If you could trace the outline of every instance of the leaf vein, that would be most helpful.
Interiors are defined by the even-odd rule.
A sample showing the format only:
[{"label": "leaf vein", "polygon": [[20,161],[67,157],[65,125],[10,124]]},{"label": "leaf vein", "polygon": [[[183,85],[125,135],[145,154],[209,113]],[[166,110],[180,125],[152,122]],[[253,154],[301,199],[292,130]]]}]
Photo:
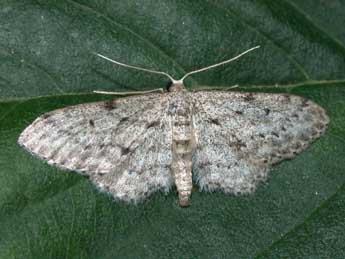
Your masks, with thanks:
[{"label": "leaf vein", "polygon": [[299,70],[306,80],[307,80],[311,79],[309,75],[303,66],[295,59],[291,53],[290,53],[279,44],[276,42],[269,36],[248,22],[241,16],[236,12],[235,11],[225,7],[218,5],[220,4],[215,4],[217,3],[213,1],[211,2],[207,2],[221,9],[230,14],[236,19],[237,19],[241,22],[247,27],[255,32],[260,35],[269,42],[271,43],[284,53],[288,60],[292,62],[297,69]]},{"label": "leaf vein", "polygon": [[[288,231],[282,235],[281,234],[280,238],[274,241],[267,247],[261,251],[256,254],[253,258],[257,258],[261,256],[264,256],[266,252],[270,251],[273,247],[281,242],[283,242],[284,238],[291,234],[310,221],[312,221],[313,216],[328,205],[334,198],[334,197],[338,195],[339,190],[343,189],[345,187],[345,183],[343,183],[332,195],[325,200],[307,216],[306,216],[304,221],[302,223],[298,224],[297,224]],[[342,142],[344,142],[345,143],[344,139]]]},{"label": "leaf vein", "polygon": [[[120,23],[111,18],[97,10],[86,5],[87,4],[82,4],[74,0],[66,0],[69,2],[80,8],[94,13],[101,17],[107,21],[126,31],[145,43],[153,49],[157,51],[160,55],[164,56],[165,58],[169,60],[178,68],[185,74],[187,73],[185,69],[176,60],[171,57],[164,51],[155,45],[148,39],[139,34],[139,33]],[[198,82],[193,78],[190,79],[196,83]]]}]

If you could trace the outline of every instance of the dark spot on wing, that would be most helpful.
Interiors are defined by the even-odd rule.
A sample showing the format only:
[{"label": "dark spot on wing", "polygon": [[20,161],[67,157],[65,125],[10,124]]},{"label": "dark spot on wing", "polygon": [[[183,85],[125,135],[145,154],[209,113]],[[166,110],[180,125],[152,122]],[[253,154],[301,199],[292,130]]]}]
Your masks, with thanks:
[{"label": "dark spot on wing", "polygon": [[280,154],[285,156],[289,154],[289,150],[286,148],[279,150],[279,152]]},{"label": "dark spot on wing", "polygon": [[300,142],[297,142],[295,143],[290,147],[296,150],[300,150],[302,146]]},{"label": "dark spot on wing", "polygon": [[261,138],[265,138],[265,135],[261,133],[259,135]]},{"label": "dark spot on wing", "polygon": [[91,118],[89,121],[89,125],[93,127],[95,126],[94,122]]},{"label": "dark spot on wing", "polygon": [[271,157],[272,155],[272,158],[278,158],[279,159],[283,157],[278,153],[272,153]]},{"label": "dark spot on wing", "polygon": [[252,93],[250,93],[246,94],[243,98],[244,100],[249,102],[255,100],[255,98]]},{"label": "dark spot on wing", "polygon": [[247,147],[246,143],[245,143],[241,140],[240,139],[236,139],[236,140],[229,143],[231,147],[232,146],[233,146],[237,148],[237,149],[241,149],[243,147]]},{"label": "dark spot on wing", "polygon": [[235,113],[239,115],[242,115],[244,113],[241,111],[236,110]]},{"label": "dark spot on wing", "polygon": [[129,117],[122,117],[120,121],[120,123],[122,123],[126,121],[128,121]]},{"label": "dark spot on wing", "polygon": [[221,125],[218,119],[212,119],[210,120],[211,122],[212,123],[219,126]]},{"label": "dark spot on wing", "polygon": [[170,103],[169,106],[168,113],[175,113],[178,107],[176,103]]},{"label": "dark spot on wing", "polygon": [[45,119],[49,118],[51,115],[51,113],[46,113],[42,115],[42,118]]},{"label": "dark spot on wing", "polygon": [[116,100],[108,100],[104,102],[104,108],[107,110],[112,110],[116,108]]},{"label": "dark spot on wing", "polygon": [[264,109],[266,117],[268,114],[269,116],[270,110],[269,108],[268,108],[266,108]]},{"label": "dark spot on wing", "polygon": [[309,106],[309,103],[307,99],[303,99],[302,102],[302,107],[306,107]]},{"label": "dark spot on wing", "polygon": [[129,117],[124,117],[120,119],[119,124],[119,125],[129,120]]},{"label": "dark spot on wing", "polygon": [[247,147],[246,143],[241,140],[239,140],[236,142],[236,146],[240,148],[243,147]]},{"label": "dark spot on wing", "polygon": [[311,136],[310,136],[306,133],[302,133],[302,136],[301,134],[300,139],[304,141],[304,142],[308,142],[311,138]]},{"label": "dark spot on wing", "polygon": [[65,158],[60,161],[59,162],[60,165],[65,165],[67,163],[67,159]]},{"label": "dark spot on wing", "polygon": [[121,155],[127,155],[130,151],[130,149],[129,148],[121,147]]},{"label": "dark spot on wing", "polygon": [[325,124],[321,123],[322,122],[317,122],[315,125],[316,128],[320,130],[323,130],[325,128]]},{"label": "dark spot on wing", "polygon": [[279,136],[276,132],[271,132],[272,135],[276,137],[280,137]]},{"label": "dark spot on wing", "polygon": [[39,138],[40,140],[44,139],[49,135],[47,133],[43,133]]},{"label": "dark spot on wing", "polygon": [[159,121],[153,121],[149,123],[146,125],[146,127],[147,129],[152,127],[156,127],[160,125]]},{"label": "dark spot on wing", "polygon": [[186,120],[175,120],[174,122],[174,126],[189,126],[190,125],[190,121]]},{"label": "dark spot on wing", "polygon": [[286,101],[290,101],[291,100],[291,96],[288,94],[283,94],[283,98],[284,97]]},{"label": "dark spot on wing", "polygon": [[98,171],[97,174],[98,176],[102,177],[106,175],[106,173],[101,171]]},{"label": "dark spot on wing", "polygon": [[212,164],[208,161],[203,161],[205,162],[200,162],[198,166],[199,166],[200,169],[204,169],[206,167],[211,165]]}]

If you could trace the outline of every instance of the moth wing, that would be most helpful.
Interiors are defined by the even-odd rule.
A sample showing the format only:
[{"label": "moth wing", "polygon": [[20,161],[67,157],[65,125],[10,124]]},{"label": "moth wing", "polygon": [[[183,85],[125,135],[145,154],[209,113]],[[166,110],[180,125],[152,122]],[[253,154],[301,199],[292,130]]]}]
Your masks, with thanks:
[{"label": "moth wing", "polygon": [[44,114],[38,118],[22,132],[18,140],[19,144],[32,153],[52,164],[64,169],[75,171],[88,176],[100,189],[111,193],[115,198],[127,201],[137,202],[145,198],[155,191],[159,190],[168,191],[172,184],[171,175],[168,169],[171,162],[171,144],[168,140],[169,129],[170,125],[162,114],[166,110],[167,102],[164,94],[149,94],[101,102],[81,104],[60,109]]},{"label": "moth wing", "polygon": [[298,96],[283,94],[250,93],[228,92],[198,92],[191,94],[194,101],[193,121],[195,129],[196,149],[193,159],[193,175],[201,188],[208,191],[221,190],[227,193],[248,193],[254,191],[258,183],[266,178],[270,166],[285,159],[291,158],[302,151],[314,140],[324,132],[329,121],[324,109],[313,102]]}]

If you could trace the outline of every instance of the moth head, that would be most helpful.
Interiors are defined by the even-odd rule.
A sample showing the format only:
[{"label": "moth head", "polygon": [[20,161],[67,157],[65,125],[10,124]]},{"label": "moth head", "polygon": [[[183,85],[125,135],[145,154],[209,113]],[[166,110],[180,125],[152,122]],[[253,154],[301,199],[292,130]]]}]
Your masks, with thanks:
[{"label": "moth head", "polygon": [[183,83],[184,82],[179,80],[175,80],[168,83],[167,88],[166,88],[168,92],[173,92],[186,91],[186,89]]}]

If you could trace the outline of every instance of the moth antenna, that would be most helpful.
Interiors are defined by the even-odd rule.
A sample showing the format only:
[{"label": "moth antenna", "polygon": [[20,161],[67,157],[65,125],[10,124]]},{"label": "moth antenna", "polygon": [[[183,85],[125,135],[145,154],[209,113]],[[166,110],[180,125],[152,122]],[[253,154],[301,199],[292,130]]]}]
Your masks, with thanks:
[{"label": "moth antenna", "polygon": [[169,74],[162,71],[158,71],[144,68],[139,67],[126,64],[113,60],[109,58],[98,53],[93,53],[96,55],[104,59],[121,66],[128,68],[130,68],[143,71],[150,73],[160,74],[165,76],[169,78],[173,83],[177,81],[171,76]]},{"label": "moth antenna", "polygon": [[203,68],[186,73],[181,79],[177,80],[175,80],[172,76],[167,73],[166,72],[153,70],[139,67],[126,64],[116,61],[98,53],[93,52],[95,53],[94,54],[106,60],[121,66],[147,72],[150,73],[158,74],[163,75],[167,77],[171,80],[172,84],[178,84],[183,85],[183,83],[184,79],[193,74],[197,73],[213,68],[226,64],[238,59],[242,56],[258,48],[260,48],[260,46],[259,45],[245,51],[234,57],[228,60],[223,61]]},{"label": "moth antenna", "polygon": [[93,93],[109,95],[137,95],[151,93],[158,92],[162,93],[165,91],[161,88],[157,88],[159,89],[155,89],[146,91],[138,91],[122,92],[118,92],[104,91],[94,90]]},{"label": "moth antenna", "polygon": [[259,45],[245,51],[234,57],[228,60],[223,61],[206,67],[196,70],[189,72],[183,76],[180,80],[178,80],[176,81],[182,82],[187,77],[193,74],[197,73],[213,68],[229,63],[238,59],[242,56],[258,48],[260,48],[260,46]]}]

